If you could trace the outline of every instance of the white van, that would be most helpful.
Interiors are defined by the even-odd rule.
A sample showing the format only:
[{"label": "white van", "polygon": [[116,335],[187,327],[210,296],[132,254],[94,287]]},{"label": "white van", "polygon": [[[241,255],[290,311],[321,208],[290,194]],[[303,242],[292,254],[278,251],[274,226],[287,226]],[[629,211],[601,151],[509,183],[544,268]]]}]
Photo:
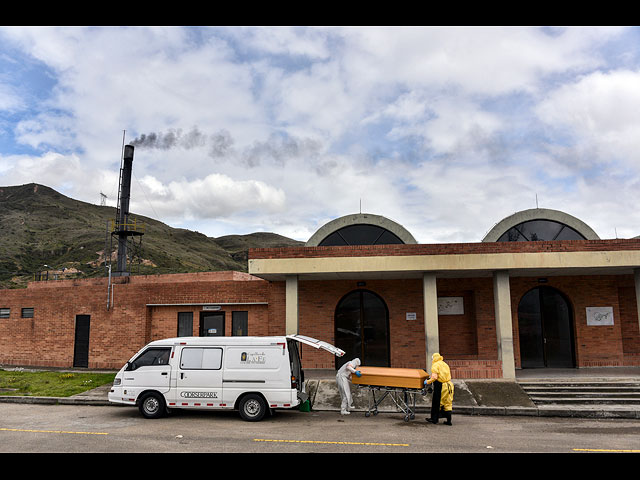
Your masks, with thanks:
[{"label": "white van", "polygon": [[181,337],[154,341],[142,348],[117,374],[108,397],[109,401],[114,403],[137,406],[145,418],[158,418],[174,408],[209,409],[237,409],[244,420],[251,421],[261,420],[269,409],[296,407],[308,398],[304,390],[304,379],[297,342],[326,350],[337,356],[345,355],[343,351],[325,342],[299,335],[267,337]]}]

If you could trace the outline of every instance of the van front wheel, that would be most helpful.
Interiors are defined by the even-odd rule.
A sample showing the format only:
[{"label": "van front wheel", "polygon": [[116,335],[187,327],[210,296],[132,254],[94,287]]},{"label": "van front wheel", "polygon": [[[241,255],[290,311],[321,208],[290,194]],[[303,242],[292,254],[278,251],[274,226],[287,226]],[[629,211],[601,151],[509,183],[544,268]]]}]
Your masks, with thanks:
[{"label": "van front wheel", "polygon": [[144,395],[139,404],[139,409],[142,415],[146,418],[153,419],[163,417],[166,411],[166,404],[163,395],[156,392],[151,392]]},{"label": "van front wheel", "polygon": [[258,421],[262,419],[266,413],[267,407],[265,400],[260,395],[254,394],[248,394],[240,400],[239,408],[240,416],[247,421]]}]

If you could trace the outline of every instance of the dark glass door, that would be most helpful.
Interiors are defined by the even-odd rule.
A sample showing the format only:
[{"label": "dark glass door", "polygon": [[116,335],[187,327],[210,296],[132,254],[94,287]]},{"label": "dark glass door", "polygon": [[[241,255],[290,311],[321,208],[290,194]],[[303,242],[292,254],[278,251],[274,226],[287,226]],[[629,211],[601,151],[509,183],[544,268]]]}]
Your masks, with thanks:
[{"label": "dark glass door", "polygon": [[225,336],[225,321],[224,312],[212,313],[202,312],[200,320],[200,336]]},{"label": "dark glass door", "polygon": [[566,368],[571,368],[575,366],[573,340],[572,313],[569,303],[560,292],[550,287],[537,287],[524,295],[518,306],[518,320],[520,344],[521,362],[522,368],[541,368],[545,367]]},{"label": "dark glass door", "polygon": [[345,351],[345,355],[341,357],[336,357],[336,369],[354,358],[360,358],[362,365],[371,366],[381,366],[386,367],[390,366],[388,311],[385,303],[378,295],[366,290],[356,290],[343,297],[336,308],[335,319],[335,345]]},{"label": "dark glass door", "polygon": [[74,359],[73,363],[74,367],[88,368],[90,328],[90,315],[76,315],[76,317],[74,351]]}]

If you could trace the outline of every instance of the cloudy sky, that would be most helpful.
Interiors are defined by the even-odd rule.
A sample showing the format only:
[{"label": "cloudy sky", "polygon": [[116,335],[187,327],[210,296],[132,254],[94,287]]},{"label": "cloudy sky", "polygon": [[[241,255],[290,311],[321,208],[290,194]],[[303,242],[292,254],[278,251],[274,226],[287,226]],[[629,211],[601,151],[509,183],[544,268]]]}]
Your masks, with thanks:
[{"label": "cloudy sky", "polygon": [[403,224],[420,242],[479,242],[494,224],[516,211],[537,207],[562,210],[585,221],[603,238],[640,236],[640,28],[482,28],[462,27],[243,28],[5,27],[0,28],[0,186],[41,183],[79,200],[99,204],[103,192],[109,205],[116,204],[122,142],[135,145],[131,211],[212,236],[268,231],[305,241],[323,224],[335,218],[360,211],[382,215]]}]

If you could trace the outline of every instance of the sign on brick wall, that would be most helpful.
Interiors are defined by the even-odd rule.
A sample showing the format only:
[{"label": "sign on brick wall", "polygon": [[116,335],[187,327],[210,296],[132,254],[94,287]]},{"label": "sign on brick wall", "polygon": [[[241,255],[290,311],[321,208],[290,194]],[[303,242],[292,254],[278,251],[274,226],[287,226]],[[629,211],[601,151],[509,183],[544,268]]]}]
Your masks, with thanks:
[{"label": "sign on brick wall", "polygon": [[614,325],[613,311],[613,307],[586,307],[587,325],[593,326],[604,325]]},{"label": "sign on brick wall", "polygon": [[464,306],[463,297],[438,297],[438,315],[464,315]]}]

